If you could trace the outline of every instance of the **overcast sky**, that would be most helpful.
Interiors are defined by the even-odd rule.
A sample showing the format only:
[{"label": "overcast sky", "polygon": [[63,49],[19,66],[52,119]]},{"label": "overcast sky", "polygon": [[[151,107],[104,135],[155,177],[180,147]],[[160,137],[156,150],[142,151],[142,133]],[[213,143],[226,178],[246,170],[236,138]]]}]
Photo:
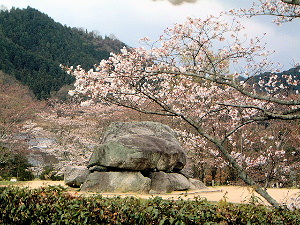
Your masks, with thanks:
[{"label": "overcast sky", "polygon": [[[21,0],[1,0],[0,3],[9,8],[13,6],[20,8],[33,7],[47,14],[56,21],[68,26],[75,27],[83,27],[90,31],[97,30],[102,36],[113,34],[119,39],[128,45],[134,47],[139,47],[139,39],[146,36],[155,41],[166,27],[170,27],[175,23],[183,22],[187,16],[204,18],[211,14],[217,14],[221,11],[228,10],[232,8],[246,7],[251,5],[251,0],[247,1],[237,0],[192,0]],[[285,24],[279,27],[271,22],[272,18],[267,16],[253,19],[244,19],[244,24],[247,29],[248,36],[260,36],[266,32],[265,42],[270,50],[276,50],[276,54],[272,57],[274,61],[280,62],[284,65],[284,69],[291,68],[293,61],[300,62],[300,20],[291,23]]]}]

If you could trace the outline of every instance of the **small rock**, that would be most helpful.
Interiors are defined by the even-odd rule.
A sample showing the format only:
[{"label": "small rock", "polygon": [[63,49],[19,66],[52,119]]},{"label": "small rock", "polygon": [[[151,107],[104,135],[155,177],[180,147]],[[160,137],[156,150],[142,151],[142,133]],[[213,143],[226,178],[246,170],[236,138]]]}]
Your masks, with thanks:
[{"label": "small rock", "polygon": [[83,166],[70,166],[66,167],[64,175],[64,183],[69,186],[74,187],[80,187],[82,183],[83,184],[90,172],[87,167]]},{"label": "small rock", "polygon": [[175,173],[166,173],[161,171],[159,172],[155,172],[151,173],[150,177],[151,179],[151,194],[155,193],[159,194],[168,193],[173,191],[177,191],[188,190],[190,187],[190,181],[186,177],[181,174]]},{"label": "small rock", "polygon": [[107,168],[102,166],[96,166],[98,165],[94,166],[93,166],[89,168],[89,171],[92,173],[96,171],[100,172],[104,172],[107,171]]},{"label": "small rock", "polygon": [[206,189],[207,189],[207,188],[203,182],[199,180],[195,179],[189,178],[190,185],[189,189],[191,190]]}]

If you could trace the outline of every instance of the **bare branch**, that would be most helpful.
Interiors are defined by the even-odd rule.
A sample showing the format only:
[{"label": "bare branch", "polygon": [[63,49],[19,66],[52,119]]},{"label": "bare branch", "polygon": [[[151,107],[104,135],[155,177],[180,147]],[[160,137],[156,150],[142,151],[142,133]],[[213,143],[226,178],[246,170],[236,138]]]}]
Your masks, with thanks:
[{"label": "bare branch", "polygon": [[150,114],[162,116],[169,116],[173,117],[178,115],[176,115],[168,112],[163,113],[165,112],[161,112],[153,111],[143,110],[142,108],[135,106],[124,103],[121,102],[116,99],[107,98],[103,98],[103,100],[105,100],[107,102],[120,106],[135,110],[136,111],[146,114]]},{"label": "bare branch", "polygon": [[252,123],[256,121],[257,120],[250,120],[248,121],[243,123],[236,127],[231,131],[227,134],[225,135],[222,141],[223,144],[229,136],[230,136],[246,125]]},{"label": "bare branch", "polygon": [[[286,120],[293,120],[300,119],[300,114],[292,115],[290,115],[291,112],[287,113],[289,112],[282,113],[284,114],[273,113],[263,108],[257,106],[249,105],[238,105],[226,103],[217,103],[220,105],[228,106],[232,107],[241,108],[249,108],[257,109],[263,112],[263,113],[266,117],[265,116],[265,120],[275,119]],[[298,109],[292,110],[292,112],[296,112],[300,111],[300,108],[296,108]]]}]

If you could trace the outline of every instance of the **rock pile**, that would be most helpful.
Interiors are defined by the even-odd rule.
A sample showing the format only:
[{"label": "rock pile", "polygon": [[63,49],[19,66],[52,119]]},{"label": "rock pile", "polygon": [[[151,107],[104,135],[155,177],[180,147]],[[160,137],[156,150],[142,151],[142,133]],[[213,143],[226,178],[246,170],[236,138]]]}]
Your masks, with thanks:
[{"label": "rock pile", "polygon": [[170,127],[159,123],[146,121],[144,122],[120,122],[112,123],[104,134],[101,144],[95,148],[93,153],[86,168],[78,167],[67,168],[65,175],[65,184],[72,186],[81,186],[81,191],[108,192],[129,192],[152,193],[164,193],[179,190],[200,189],[205,188],[205,184],[198,180],[187,178],[180,173],[186,163],[186,157],[184,151],[177,140],[175,134]]}]

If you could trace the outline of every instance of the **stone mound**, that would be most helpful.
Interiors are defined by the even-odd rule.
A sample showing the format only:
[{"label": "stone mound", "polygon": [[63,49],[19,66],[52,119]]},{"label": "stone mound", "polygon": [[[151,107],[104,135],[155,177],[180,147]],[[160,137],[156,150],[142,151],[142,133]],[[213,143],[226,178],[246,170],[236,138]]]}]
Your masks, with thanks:
[{"label": "stone mound", "polygon": [[65,184],[72,186],[82,184],[80,189],[84,191],[103,192],[127,192],[150,193],[165,193],[175,191],[206,188],[201,181],[185,177],[180,172],[184,167],[186,163],[186,156],[184,151],[180,145],[173,130],[169,127],[160,123],[145,121],[143,122],[117,122],[110,125],[103,136],[101,144],[95,148],[86,168],[83,180],[78,170],[74,170],[73,178],[70,168],[65,175],[65,181],[73,179],[74,181]]}]

